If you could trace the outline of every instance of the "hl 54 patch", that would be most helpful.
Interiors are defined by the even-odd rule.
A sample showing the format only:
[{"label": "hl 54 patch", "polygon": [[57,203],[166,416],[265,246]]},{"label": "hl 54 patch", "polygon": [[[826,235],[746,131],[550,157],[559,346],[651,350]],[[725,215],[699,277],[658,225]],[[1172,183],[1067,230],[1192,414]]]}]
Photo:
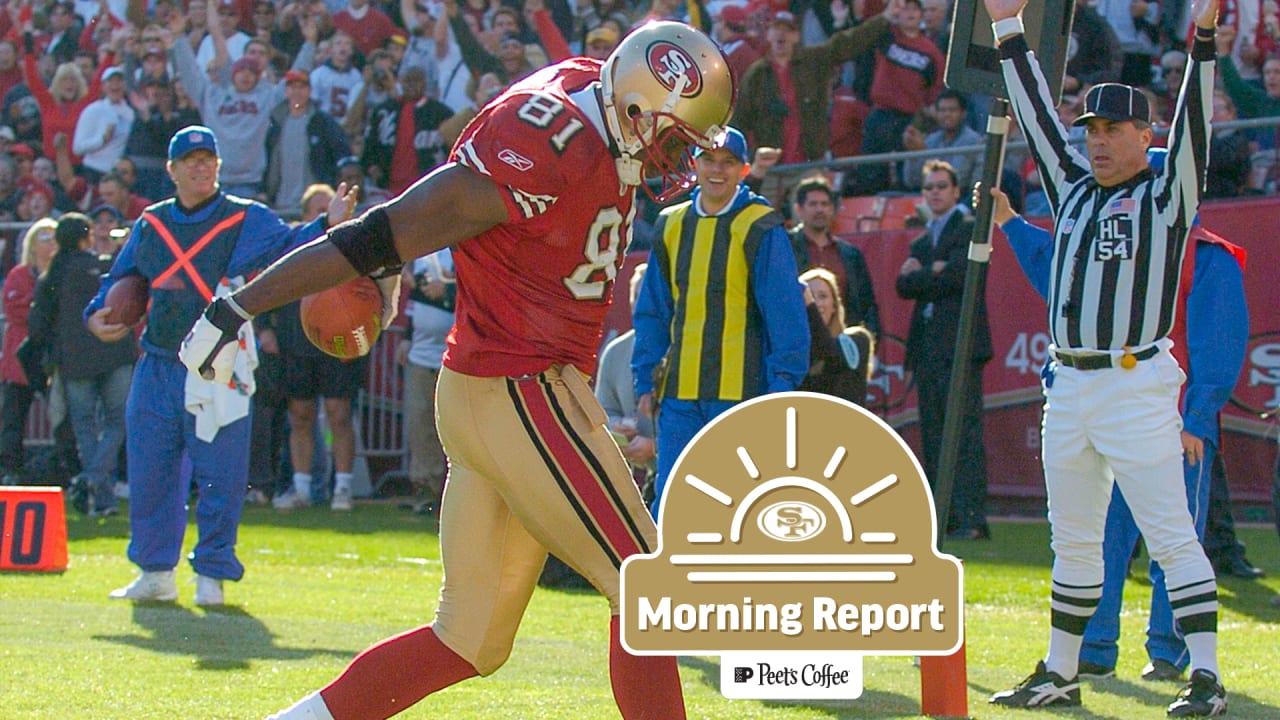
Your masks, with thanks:
[{"label": "hl 54 patch", "polygon": [[1102,218],[1098,223],[1098,232],[1093,244],[1093,261],[1098,262],[1106,262],[1132,259],[1133,253],[1133,231],[1134,223],[1132,217],[1127,215],[1118,215]]},{"label": "hl 54 patch", "polygon": [[1106,215],[1098,220],[1097,233],[1093,247],[1093,259],[1097,262],[1105,262],[1130,259],[1133,255],[1134,221],[1133,214],[1136,209],[1136,201],[1132,198],[1123,198],[1112,201],[1107,208]]}]

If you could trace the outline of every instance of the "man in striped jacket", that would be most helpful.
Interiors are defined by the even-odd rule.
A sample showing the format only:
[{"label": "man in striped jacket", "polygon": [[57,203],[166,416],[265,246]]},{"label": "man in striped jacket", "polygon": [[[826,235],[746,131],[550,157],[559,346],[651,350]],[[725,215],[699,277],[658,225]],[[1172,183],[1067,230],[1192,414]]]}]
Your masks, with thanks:
[{"label": "man in striped jacket", "polygon": [[713,141],[713,148],[694,154],[697,185],[689,201],[664,210],[655,226],[655,241],[634,310],[635,340],[631,362],[639,413],[655,418],[657,453],[652,516],[658,520],[667,480],[681,453],[703,427],[739,403],[764,394],[796,390],[807,374],[809,359],[808,325],[794,257],[780,214],[742,182],[748,173],[750,155],[744,134],[731,126]]},{"label": "man in striped jacket", "polygon": [[1183,443],[1177,397],[1185,375],[1169,351],[1181,266],[1191,222],[1197,211],[1207,158],[1218,0],[1206,0],[1196,15],[1196,35],[1170,133],[1168,160],[1160,171],[1150,169],[1145,154],[1153,138],[1147,101],[1137,89],[1119,84],[1095,85],[1086,96],[1084,112],[1074,123],[1086,127],[1087,158],[1069,146],[1045,80],[1024,37],[1019,13],[1027,0],[984,0],[998,41],[1008,93],[1035,160],[1055,215],[1054,244],[1048,300],[1051,362],[1044,375],[1046,400],[1042,440],[1053,552],[1050,643],[1047,656],[1024,682],[991,698],[993,704],[1018,707],[1079,704],[1078,659],[1084,630],[1101,597],[1104,573],[1101,546],[1113,477],[1131,506],[1152,557],[1165,569],[1172,610],[1191,654],[1191,679],[1167,709],[1171,717],[1215,716],[1227,709],[1217,664],[1217,591],[1213,569],[1199,544],[1181,484]]}]

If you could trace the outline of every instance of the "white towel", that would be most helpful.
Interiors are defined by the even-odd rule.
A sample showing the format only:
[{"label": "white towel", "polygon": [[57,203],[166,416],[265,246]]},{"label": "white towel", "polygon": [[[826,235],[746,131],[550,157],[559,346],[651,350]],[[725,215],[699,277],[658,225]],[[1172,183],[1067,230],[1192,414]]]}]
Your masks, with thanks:
[{"label": "white towel", "polygon": [[[238,332],[240,350],[236,355],[232,380],[226,385],[205,380],[196,373],[188,370],[185,386],[185,408],[196,418],[196,436],[202,441],[211,442],[220,428],[247,416],[250,412],[252,396],[256,389],[254,372],[258,364],[257,346],[251,322],[246,322]],[[225,279],[220,283],[214,296],[222,297],[243,284],[243,277],[238,277],[229,281]]]}]

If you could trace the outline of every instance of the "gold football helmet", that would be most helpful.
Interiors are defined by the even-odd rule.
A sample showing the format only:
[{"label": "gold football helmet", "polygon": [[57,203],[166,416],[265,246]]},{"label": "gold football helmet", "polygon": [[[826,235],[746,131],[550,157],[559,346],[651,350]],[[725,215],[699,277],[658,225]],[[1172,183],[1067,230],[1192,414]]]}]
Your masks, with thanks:
[{"label": "gold football helmet", "polygon": [[[722,51],[710,38],[687,24],[669,21],[650,21],[631,32],[608,57],[601,70],[601,86],[606,126],[621,155],[617,162],[620,178],[627,185],[642,185],[654,200],[663,204],[692,188],[691,145],[708,148],[730,118],[736,92],[735,82]],[[661,178],[661,187],[656,191],[643,181],[648,177]]]}]

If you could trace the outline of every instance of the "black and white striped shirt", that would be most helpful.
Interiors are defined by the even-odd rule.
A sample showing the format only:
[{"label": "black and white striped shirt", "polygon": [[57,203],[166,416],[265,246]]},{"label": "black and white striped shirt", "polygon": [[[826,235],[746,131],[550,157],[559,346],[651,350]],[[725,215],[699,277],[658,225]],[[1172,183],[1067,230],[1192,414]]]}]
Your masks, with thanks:
[{"label": "black and white striped shirt", "polygon": [[1208,153],[1215,54],[1212,40],[1197,40],[1170,131],[1167,160],[1160,172],[1145,170],[1119,186],[1101,187],[1093,177],[1087,157],[1068,144],[1066,133],[1049,95],[1048,86],[1022,35],[1014,35],[1001,42],[1002,67],[1012,106],[1031,149],[1054,214],[1054,252],[1049,291],[1049,332],[1054,346],[1065,349],[1114,350],[1146,346],[1169,334],[1173,323],[1181,267],[1190,228],[1198,208]]}]

